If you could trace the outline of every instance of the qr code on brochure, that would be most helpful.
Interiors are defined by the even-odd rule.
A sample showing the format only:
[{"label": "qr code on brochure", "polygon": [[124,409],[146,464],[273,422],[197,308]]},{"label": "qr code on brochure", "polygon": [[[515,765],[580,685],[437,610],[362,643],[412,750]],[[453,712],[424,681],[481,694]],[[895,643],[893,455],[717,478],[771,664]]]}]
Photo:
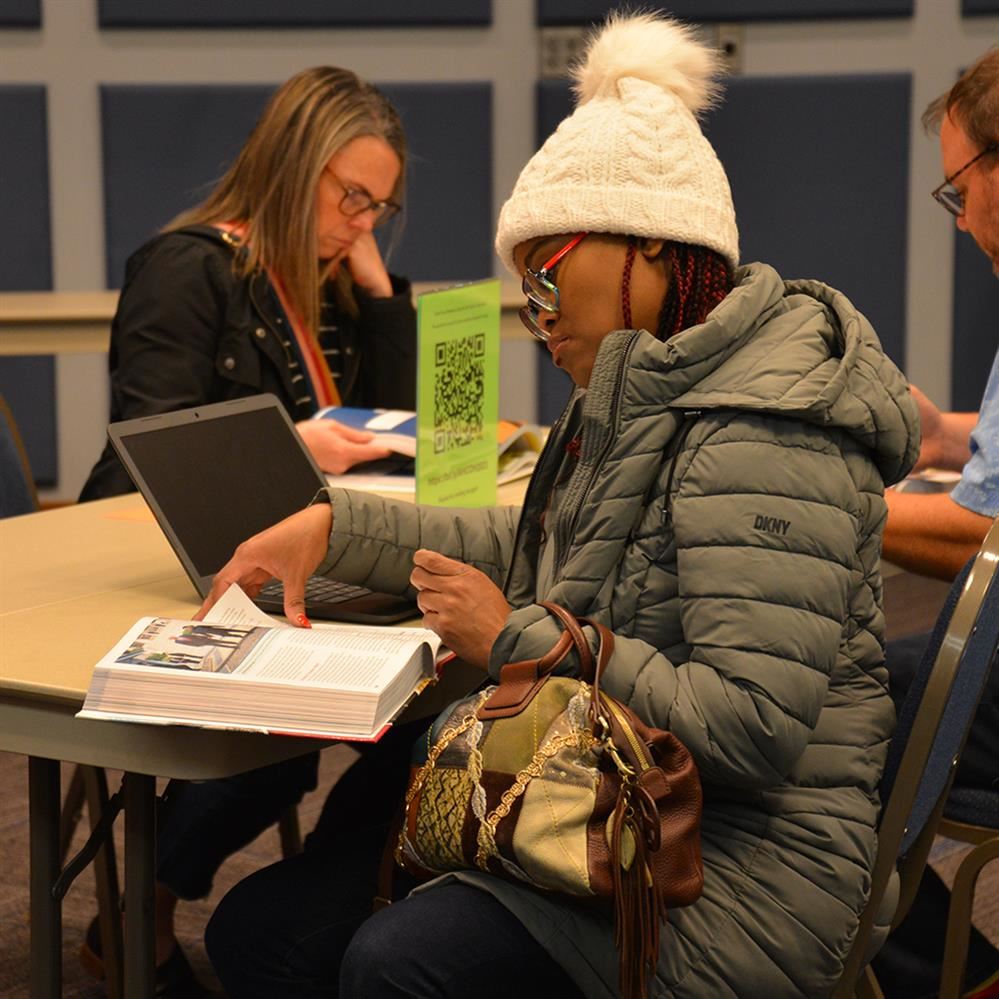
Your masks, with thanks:
[{"label": "qr code on brochure", "polygon": [[483,438],[483,423],[485,344],[485,335],[480,333],[436,345],[434,376],[434,452],[438,454],[462,447]]}]

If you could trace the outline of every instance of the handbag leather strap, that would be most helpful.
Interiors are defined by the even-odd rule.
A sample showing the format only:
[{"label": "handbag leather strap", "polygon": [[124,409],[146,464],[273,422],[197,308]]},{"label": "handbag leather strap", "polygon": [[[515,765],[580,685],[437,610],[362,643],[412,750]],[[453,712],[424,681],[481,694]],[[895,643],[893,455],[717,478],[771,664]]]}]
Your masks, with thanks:
[{"label": "handbag leather strap", "polygon": [[561,606],[551,602],[545,601],[539,604],[562,623],[565,629],[572,637],[580,663],[580,669],[581,679],[588,683],[594,683],[595,665],[591,649],[575,616]]},{"label": "handbag leather strap", "polygon": [[[642,784],[642,780],[654,780],[659,771],[654,767],[651,755],[643,740],[630,731],[629,710],[605,695],[601,688],[601,681],[615,646],[614,634],[603,624],[590,618],[578,619],[564,608],[554,603],[542,601],[541,605],[563,624],[564,628],[556,645],[543,656],[536,659],[507,664],[500,670],[500,683],[478,710],[477,717],[483,721],[515,716],[526,708],[570,650],[575,649],[581,664],[582,679],[591,685],[589,717],[593,733],[602,741],[606,738],[612,744],[616,758],[628,765],[638,779],[637,792],[652,802]],[[598,646],[596,661],[581,625],[588,625],[597,632]],[[656,811],[651,805],[651,811],[645,809],[651,816]]]},{"label": "handbag leather strap", "polygon": [[[599,677],[613,648],[613,637],[609,630],[586,619],[586,623],[593,625],[601,636],[598,662],[594,661],[592,651],[576,617],[559,605],[542,601],[541,606],[563,623],[564,629],[555,646],[541,658],[505,664],[500,671],[499,685],[478,711],[479,720],[486,720],[514,716],[526,708],[548,678],[573,648],[577,651],[583,680],[597,686]],[[591,704],[592,718],[596,724],[597,713]]]},{"label": "handbag leather strap", "polygon": [[598,715],[605,713],[602,702],[601,680],[607,664],[613,652],[615,642],[613,633],[604,625],[589,618],[582,618],[579,622],[591,626],[598,634],[598,651],[597,660],[593,671],[591,705],[590,712],[592,721],[596,724]]},{"label": "handbag leather strap", "polygon": [[538,659],[521,661],[504,665],[500,672],[500,682],[495,690],[479,709],[478,717],[482,720],[513,716],[524,710],[553,671],[563,661],[575,644],[573,637],[568,631],[563,631],[554,647]]}]

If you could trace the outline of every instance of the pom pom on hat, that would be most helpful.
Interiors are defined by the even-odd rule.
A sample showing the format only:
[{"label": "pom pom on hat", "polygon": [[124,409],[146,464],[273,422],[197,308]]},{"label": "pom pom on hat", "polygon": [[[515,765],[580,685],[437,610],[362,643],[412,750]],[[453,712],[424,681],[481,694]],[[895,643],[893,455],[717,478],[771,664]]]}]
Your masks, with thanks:
[{"label": "pom pom on hat", "polygon": [[720,58],[717,52],[700,43],[690,27],[649,14],[624,15],[612,14],[603,30],[593,37],[583,60],[572,68],[577,105],[582,105],[595,96],[609,94],[622,78],[641,79],[674,93],[692,113],[697,114],[714,104],[721,92],[715,77],[720,72]]},{"label": "pom pom on hat", "polygon": [[512,252],[519,243],[534,237],[586,231],[642,236],[706,246],[719,252],[733,268],[738,262],[738,236],[730,189],[721,164],[694,116],[712,105],[717,97],[718,54],[698,41],[691,29],[669,18],[651,14],[613,15],[592,39],[582,62],[573,71],[578,105],[525,166],[499,218],[495,248],[507,267],[515,271]]}]

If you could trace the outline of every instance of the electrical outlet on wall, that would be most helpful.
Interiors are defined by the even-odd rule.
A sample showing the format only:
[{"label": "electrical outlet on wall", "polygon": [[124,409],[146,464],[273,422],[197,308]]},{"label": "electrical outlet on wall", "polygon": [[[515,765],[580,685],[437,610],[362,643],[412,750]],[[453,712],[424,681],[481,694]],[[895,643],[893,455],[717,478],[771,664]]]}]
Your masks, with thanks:
[{"label": "electrical outlet on wall", "polygon": [[[559,26],[540,28],[540,74],[543,79],[563,79],[568,77],[570,67],[583,53],[591,30],[585,26]],[[721,24],[694,26],[697,32],[704,42],[720,50],[724,58],[725,71],[730,75],[742,72],[745,31],[744,25],[732,23]]]},{"label": "electrical outlet on wall", "polygon": [[541,58],[540,76],[545,79],[568,78],[570,65],[583,54],[590,29],[583,26],[569,26],[567,27],[545,27],[540,30],[540,42]]},{"label": "electrical outlet on wall", "polygon": [[725,23],[720,23],[714,26],[712,43],[723,54],[726,73],[734,75],[741,73],[743,68],[743,57],[745,42],[745,28],[743,24]]}]

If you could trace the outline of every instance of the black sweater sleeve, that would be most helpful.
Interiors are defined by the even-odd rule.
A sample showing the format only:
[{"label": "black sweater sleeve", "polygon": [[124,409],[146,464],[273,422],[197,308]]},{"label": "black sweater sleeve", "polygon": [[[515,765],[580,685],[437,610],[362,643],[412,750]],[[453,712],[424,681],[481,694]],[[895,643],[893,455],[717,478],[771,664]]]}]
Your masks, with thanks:
[{"label": "black sweater sleeve", "polygon": [[416,409],[416,313],[412,302],[410,285],[407,280],[392,276],[394,295],[388,298],[372,298],[357,289],[355,293],[358,304],[361,353],[360,383],[361,395],[356,404],[368,407]]}]

